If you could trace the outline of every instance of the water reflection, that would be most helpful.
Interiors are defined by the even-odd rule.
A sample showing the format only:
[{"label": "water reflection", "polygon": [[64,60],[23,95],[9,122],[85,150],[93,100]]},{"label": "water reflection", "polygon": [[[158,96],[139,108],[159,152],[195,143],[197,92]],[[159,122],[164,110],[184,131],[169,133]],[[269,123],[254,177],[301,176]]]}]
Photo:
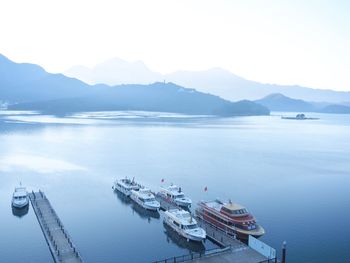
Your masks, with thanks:
[{"label": "water reflection", "polygon": [[134,212],[140,216],[140,218],[147,219],[150,224],[151,219],[157,219],[157,221],[160,217],[160,215],[158,211],[153,211],[147,210],[143,208],[137,204],[133,202],[132,206],[133,212]]},{"label": "water reflection", "polygon": [[170,227],[167,224],[163,223],[165,229],[164,233],[166,234],[166,240],[169,244],[171,242],[182,248],[188,249],[189,252],[205,252],[205,247],[203,243],[201,242],[188,241],[183,237],[179,235]]},{"label": "water reflection", "polygon": [[12,214],[17,217],[20,218],[24,216],[28,213],[29,209],[29,205],[26,206],[22,208],[17,208],[11,205],[12,209]]},{"label": "water reflection", "polygon": [[132,202],[132,200],[130,198],[123,194],[118,191],[115,190],[114,193],[122,204],[126,206],[130,205]]}]

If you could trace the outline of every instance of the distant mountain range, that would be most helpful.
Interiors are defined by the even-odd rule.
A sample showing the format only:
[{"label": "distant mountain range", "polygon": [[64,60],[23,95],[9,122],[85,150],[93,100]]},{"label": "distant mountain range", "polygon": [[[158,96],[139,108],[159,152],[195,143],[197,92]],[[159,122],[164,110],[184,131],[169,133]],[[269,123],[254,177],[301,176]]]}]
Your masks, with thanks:
[{"label": "distant mountain range", "polygon": [[213,94],[232,101],[245,99],[256,100],[274,93],[280,93],[292,98],[315,102],[325,102],[345,104],[345,102],[350,102],[350,92],[344,92],[329,90],[314,89],[293,85],[289,86],[287,85],[265,84],[253,81],[247,80],[223,69],[215,68],[203,71],[179,71],[169,74],[162,75],[149,69],[144,63],[140,62],[130,63],[120,59],[112,59],[93,68],[89,68],[80,66],[74,67],[64,73],[65,75],[77,78],[91,84],[104,83],[112,85],[129,84],[129,83],[140,84],[146,84],[154,82],[166,80],[188,88],[192,88],[202,92]]},{"label": "distant mountain range", "polygon": [[336,104],[328,103],[318,103],[308,102],[303,100],[297,99],[293,99],[283,95],[284,94],[271,94],[259,100],[256,100],[255,102],[268,108],[272,111],[295,112],[312,112],[331,113],[335,113],[350,114],[350,106]]},{"label": "distant mountain range", "polygon": [[59,114],[63,114],[80,111],[130,110],[155,111],[191,114],[227,116],[246,115],[268,115],[270,110],[259,104],[245,100],[237,102],[232,102],[213,95],[182,87],[176,84],[159,82],[147,85],[136,84],[132,84],[113,86],[109,86],[105,84],[89,85],[77,79],[67,77],[61,74],[52,74],[47,72],[42,68],[36,65],[24,63],[20,64],[12,62],[4,56],[0,55],[0,102],[6,102],[9,109],[22,110],[36,110],[48,113]]}]

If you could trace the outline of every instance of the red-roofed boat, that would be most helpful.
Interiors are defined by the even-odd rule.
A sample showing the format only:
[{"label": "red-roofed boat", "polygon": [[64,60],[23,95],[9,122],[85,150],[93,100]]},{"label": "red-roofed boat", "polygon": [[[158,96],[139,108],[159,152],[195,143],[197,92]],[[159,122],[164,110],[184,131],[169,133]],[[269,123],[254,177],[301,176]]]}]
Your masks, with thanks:
[{"label": "red-roofed boat", "polygon": [[256,221],[255,217],[251,214],[250,214],[246,208],[238,204],[232,203],[230,200],[228,203],[224,203],[218,200],[212,201],[203,201],[199,202],[196,211],[196,215],[201,219],[217,227],[225,232],[230,235],[236,235],[240,239],[248,239],[249,235],[253,236],[258,238],[265,234],[265,230]]}]

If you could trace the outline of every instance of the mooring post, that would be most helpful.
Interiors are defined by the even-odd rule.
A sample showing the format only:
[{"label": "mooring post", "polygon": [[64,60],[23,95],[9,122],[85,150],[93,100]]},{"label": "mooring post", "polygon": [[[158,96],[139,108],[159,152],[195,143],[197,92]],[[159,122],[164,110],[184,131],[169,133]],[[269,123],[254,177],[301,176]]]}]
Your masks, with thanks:
[{"label": "mooring post", "polygon": [[282,263],[286,263],[286,241],[284,241],[282,245]]}]

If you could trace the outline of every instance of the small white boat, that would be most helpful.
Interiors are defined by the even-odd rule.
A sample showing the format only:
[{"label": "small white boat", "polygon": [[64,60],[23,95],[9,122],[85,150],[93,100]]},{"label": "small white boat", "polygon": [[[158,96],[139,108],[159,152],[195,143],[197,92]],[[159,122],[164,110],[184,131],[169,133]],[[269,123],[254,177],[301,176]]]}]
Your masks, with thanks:
[{"label": "small white boat", "polygon": [[156,201],[155,197],[149,188],[141,188],[138,190],[131,190],[131,193],[130,198],[138,204],[144,208],[148,210],[151,210],[155,211],[159,210],[160,206],[160,202]]},{"label": "small white boat", "polygon": [[25,187],[19,186],[21,187],[16,187],[14,193],[13,192],[12,202],[12,206],[16,208],[22,208],[26,207],[29,203],[29,200],[27,191]]},{"label": "small white boat", "polygon": [[171,185],[167,187],[161,187],[161,189],[160,194],[164,196],[166,198],[175,203],[179,206],[185,207],[187,208],[191,206],[192,202],[192,201],[190,198],[186,197],[184,193],[181,188],[175,185]]},{"label": "small white boat", "polygon": [[197,222],[188,211],[177,209],[173,209],[165,212],[164,223],[168,225],[169,226],[180,235],[187,239],[187,240],[198,241],[200,242],[206,239],[206,231],[198,226]]},{"label": "small white boat", "polygon": [[131,190],[138,190],[140,189],[140,185],[135,182],[134,179],[125,178],[123,179],[117,180],[114,182],[113,189],[118,191],[126,195],[126,196],[130,196],[131,194]]}]

